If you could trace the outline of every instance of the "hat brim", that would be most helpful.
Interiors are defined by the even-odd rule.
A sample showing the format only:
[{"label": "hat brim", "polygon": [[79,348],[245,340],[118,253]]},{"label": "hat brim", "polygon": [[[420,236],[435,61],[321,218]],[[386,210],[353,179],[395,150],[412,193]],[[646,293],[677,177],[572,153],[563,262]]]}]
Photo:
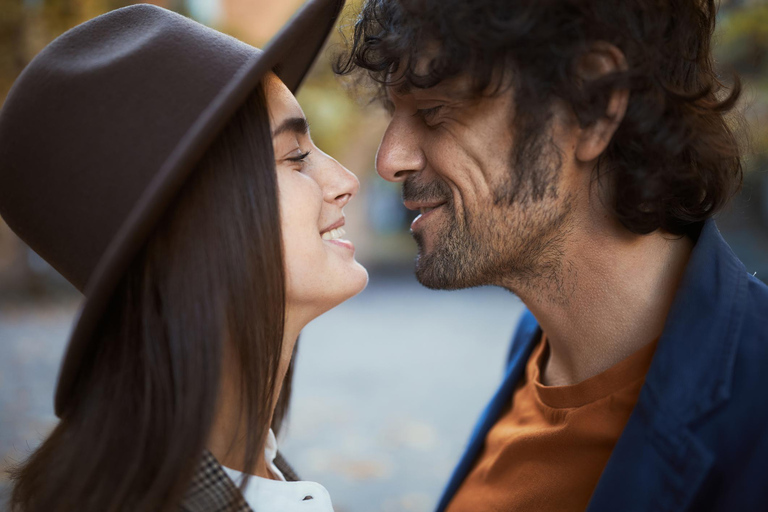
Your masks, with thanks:
[{"label": "hat brim", "polygon": [[90,351],[94,332],[120,280],[195,166],[229,120],[267,73],[274,70],[292,93],[297,91],[328,37],[344,4],[344,0],[309,0],[265,47],[263,51],[243,65],[230,81],[202,113],[176,146],[110,243],[93,272],[84,290],[85,298],[75,322],[59,374],[54,403],[55,414],[60,418],[65,414],[74,392],[81,363]]}]

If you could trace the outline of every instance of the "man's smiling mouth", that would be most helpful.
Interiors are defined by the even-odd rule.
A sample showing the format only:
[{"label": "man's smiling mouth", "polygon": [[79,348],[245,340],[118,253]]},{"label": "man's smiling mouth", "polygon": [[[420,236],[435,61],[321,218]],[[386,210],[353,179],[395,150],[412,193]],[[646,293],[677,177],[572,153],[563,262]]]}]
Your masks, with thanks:
[{"label": "man's smiling mouth", "polygon": [[428,213],[428,212],[440,207],[448,202],[444,200],[434,201],[423,201],[405,200],[403,203],[406,208],[414,211],[418,211],[422,214]]},{"label": "man's smiling mouth", "polygon": [[405,201],[404,204],[408,209],[418,211],[419,215],[414,219],[411,225],[411,231],[418,230],[421,224],[436,210],[445,205],[448,201],[436,202],[429,202]]},{"label": "man's smiling mouth", "polygon": [[420,213],[423,215],[441,206],[442,206],[442,204],[440,205],[428,207],[423,207],[419,209]]}]

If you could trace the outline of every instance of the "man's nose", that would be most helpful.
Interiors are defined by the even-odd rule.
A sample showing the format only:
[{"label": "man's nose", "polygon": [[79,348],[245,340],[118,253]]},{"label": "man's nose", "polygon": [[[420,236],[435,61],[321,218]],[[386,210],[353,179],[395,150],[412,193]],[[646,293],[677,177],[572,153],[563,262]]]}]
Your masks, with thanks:
[{"label": "man's nose", "polygon": [[376,157],[376,168],[379,175],[387,181],[396,182],[404,181],[408,175],[423,170],[426,160],[420,144],[420,139],[418,131],[411,121],[410,116],[396,116],[391,121],[381,141]]}]

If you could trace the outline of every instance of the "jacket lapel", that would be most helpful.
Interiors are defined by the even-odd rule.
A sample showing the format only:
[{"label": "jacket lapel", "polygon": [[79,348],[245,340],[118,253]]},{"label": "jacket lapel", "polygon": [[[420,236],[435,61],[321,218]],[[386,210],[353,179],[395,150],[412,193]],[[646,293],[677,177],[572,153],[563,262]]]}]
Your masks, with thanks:
[{"label": "jacket lapel", "polygon": [[688,510],[692,500],[707,475],[714,460],[713,456],[684,425],[678,423],[675,417],[662,414],[652,405],[650,400],[645,400],[636,407],[620,438],[595,490],[587,510],[589,512],[620,510],[624,512],[642,511],[677,512]]},{"label": "jacket lapel", "polygon": [[521,377],[531,352],[541,336],[541,332],[532,314],[526,310],[523,315],[513,339],[506,372],[502,384],[482,414],[471,435],[470,440],[443,493],[437,507],[437,512],[443,512],[455,494],[473,465],[482,448],[486,435],[504,409],[510,404],[513,393],[517,383]]}]

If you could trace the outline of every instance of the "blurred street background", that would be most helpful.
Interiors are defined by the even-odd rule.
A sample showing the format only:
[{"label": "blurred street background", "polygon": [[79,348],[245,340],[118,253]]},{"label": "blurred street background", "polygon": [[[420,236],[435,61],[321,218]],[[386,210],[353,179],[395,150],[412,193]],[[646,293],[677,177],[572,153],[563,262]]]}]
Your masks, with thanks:
[{"label": "blurred street background", "polygon": [[[301,337],[291,417],[280,448],[304,478],[319,481],[329,489],[337,512],[431,511],[476,418],[498,382],[510,336],[522,306],[514,296],[500,289],[484,288],[453,292],[428,291],[417,284],[411,272],[415,246],[407,232],[411,217],[400,203],[399,188],[376,177],[372,161],[387,119],[384,112],[350,96],[330,71],[330,63],[351,23],[361,0],[350,1],[340,26],[298,96],[310,122],[317,145],[359,175],[362,193],[347,208],[347,232],[358,248],[358,258],[371,272],[371,283],[363,293],[310,324]],[[5,467],[25,458],[54,425],[52,398],[58,366],[81,296],[11,233],[0,218],[0,512],[8,485]],[[768,0],[722,1],[715,48],[717,61],[726,83],[733,70],[744,80],[745,90],[740,106],[747,126],[735,128],[749,134],[743,190],[717,224],[749,271],[768,281]],[[53,38],[86,19],[133,2],[121,0],[0,0],[0,102],[26,64]],[[299,7],[303,0],[170,0],[152,2],[182,13],[257,46],[263,46]]]}]

